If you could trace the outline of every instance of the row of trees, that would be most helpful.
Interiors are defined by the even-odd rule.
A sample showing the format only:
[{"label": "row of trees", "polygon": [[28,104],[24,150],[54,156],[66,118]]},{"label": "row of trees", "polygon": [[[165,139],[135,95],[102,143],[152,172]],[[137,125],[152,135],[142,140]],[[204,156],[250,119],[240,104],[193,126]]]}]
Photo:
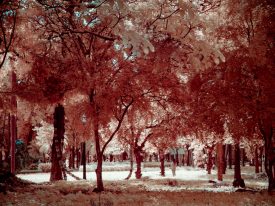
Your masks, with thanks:
[{"label": "row of trees", "polygon": [[[216,144],[220,144],[226,132],[231,136],[235,145],[237,162],[239,144],[242,136],[251,140],[263,138],[265,147],[265,166],[269,179],[269,190],[274,189],[274,155],[273,151],[274,91],[274,9],[271,1],[254,0],[250,2],[227,1],[181,0],[174,1],[160,0],[149,2],[141,0],[129,1],[116,0],[106,1],[90,1],[82,0],[62,1],[58,0],[50,1],[45,0],[13,1],[1,1],[1,33],[0,46],[3,62],[0,68],[1,85],[0,98],[1,114],[5,121],[6,114],[15,114],[11,97],[17,96],[18,134],[26,139],[31,135],[33,126],[39,125],[42,120],[55,125],[51,150],[53,163],[51,180],[60,179],[64,133],[68,136],[70,146],[77,142],[93,138],[97,157],[97,189],[103,192],[102,161],[104,152],[111,141],[119,137],[122,143],[131,145],[138,164],[141,162],[140,154],[149,140],[161,153],[176,142],[179,137],[188,136],[207,143],[212,141]],[[239,166],[235,163],[235,186],[243,185]],[[17,80],[11,87],[10,72],[16,72]],[[214,144],[209,144],[210,151]],[[5,130],[1,138],[5,138]],[[86,121],[80,121],[84,116]]]}]

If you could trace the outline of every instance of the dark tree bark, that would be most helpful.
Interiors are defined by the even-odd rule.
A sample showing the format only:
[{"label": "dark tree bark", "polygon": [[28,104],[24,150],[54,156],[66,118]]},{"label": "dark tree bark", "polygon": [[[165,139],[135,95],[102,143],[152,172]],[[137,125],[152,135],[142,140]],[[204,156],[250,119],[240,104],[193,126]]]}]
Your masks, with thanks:
[{"label": "dark tree bark", "polygon": [[31,125],[30,124],[29,131],[27,139],[27,145],[30,145],[31,140],[32,142],[33,136],[33,126]]},{"label": "dark tree bark", "polygon": [[130,161],[130,168],[129,173],[127,177],[124,179],[129,180],[131,178],[133,170],[133,163],[134,165],[133,156],[133,144],[134,143],[130,144],[130,151],[129,155]]},{"label": "dark tree bark", "polygon": [[241,149],[242,159],[242,165],[244,168],[245,164],[245,157],[246,159],[245,154],[245,149],[243,148]]},{"label": "dark tree bark", "polygon": [[136,160],[136,164],[137,166],[135,174],[136,178],[136,179],[140,179],[142,177],[141,168],[142,157],[141,154],[142,150],[140,146],[138,146],[134,148],[134,152]]},{"label": "dark tree bark", "polygon": [[226,174],[227,163],[226,160],[226,145],[223,145],[222,158],[223,170],[223,174]]},{"label": "dark tree bark", "polygon": [[255,161],[254,159],[255,163],[255,173],[259,173],[259,159],[258,152],[258,148],[256,145],[255,150],[255,159],[254,157]]},{"label": "dark tree bark", "polygon": [[10,158],[11,156],[10,163],[10,170],[12,174],[15,174],[15,167],[16,169],[15,162],[15,148],[16,132],[16,117],[15,115],[11,115],[10,132],[11,130],[10,143]]},{"label": "dark tree bark", "polygon": [[[4,111],[3,117],[3,121],[2,132],[0,140],[0,149],[6,149],[4,148],[5,146],[5,135],[6,121],[6,114]],[[2,163],[3,160],[2,151],[0,153],[0,162]]]},{"label": "dark tree bark", "polygon": [[104,191],[103,181],[102,176],[102,170],[103,158],[103,154],[101,151],[100,144],[99,127],[99,113],[98,109],[94,103],[93,105],[93,116],[94,134],[95,142],[97,161],[97,167],[96,171],[97,181],[97,186],[96,190],[97,192],[101,192]]},{"label": "dark tree bark", "polygon": [[208,174],[211,174],[211,172],[213,165],[213,155],[212,157],[213,149],[214,149],[213,146],[208,148],[208,153],[207,166],[207,170]]},{"label": "dark tree bark", "polygon": [[160,167],[161,173],[160,171],[161,176],[165,176],[165,163],[164,159],[165,161],[164,153],[163,149],[160,149],[159,151],[160,163]]},{"label": "dark tree bark", "polygon": [[81,144],[81,150],[82,158],[83,172],[83,179],[86,179],[86,144],[87,143],[83,142]]},{"label": "dark tree bark", "polygon": [[64,122],[64,108],[62,105],[58,105],[55,109],[54,118],[54,134],[52,147],[51,160],[52,164],[51,171],[50,181],[54,181],[61,180],[64,178],[63,167],[64,167],[63,163],[62,152],[63,152],[64,138],[65,129]]},{"label": "dark tree bark", "polygon": [[244,188],[245,186],[244,180],[243,180],[241,176],[240,157],[240,150],[239,143],[235,143],[235,146],[234,151],[235,155],[234,172],[234,177],[233,186],[236,187],[240,187]]},{"label": "dark tree bark", "polygon": [[8,159],[10,152],[10,148],[11,142],[10,144],[11,140],[11,129],[10,131],[11,123],[11,116],[12,115],[8,114],[8,134],[6,140],[7,145],[5,153],[5,162],[8,162],[9,161],[9,157]]},{"label": "dark tree bark", "polygon": [[259,161],[260,167],[260,172],[263,172],[263,168],[262,170],[263,166],[263,147],[260,147],[260,152],[259,156],[260,162]]},{"label": "dark tree bark", "polygon": [[232,169],[232,145],[230,144],[226,145],[228,146],[228,153],[227,151],[228,159],[228,168],[231,169]]},{"label": "dark tree bark", "polygon": [[217,143],[217,166],[218,170],[217,174],[218,176],[218,180],[221,181],[223,180],[223,172],[224,168],[223,157],[223,147],[222,143]]}]

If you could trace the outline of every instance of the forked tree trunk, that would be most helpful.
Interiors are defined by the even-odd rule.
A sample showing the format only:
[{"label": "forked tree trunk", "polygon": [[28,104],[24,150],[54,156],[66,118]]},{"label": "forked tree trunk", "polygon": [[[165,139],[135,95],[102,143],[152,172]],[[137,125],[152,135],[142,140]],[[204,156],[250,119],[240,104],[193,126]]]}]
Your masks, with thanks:
[{"label": "forked tree trunk", "polygon": [[141,170],[141,163],[142,161],[141,150],[139,146],[135,148],[134,147],[134,152],[136,160],[136,164],[137,166],[135,174],[136,178],[136,179],[140,179],[142,175]]},{"label": "forked tree trunk", "polygon": [[133,156],[133,146],[131,143],[130,147],[130,151],[129,155],[130,161],[130,168],[128,176],[124,179],[126,180],[129,180],[131,178],[133,170],[133,163],[134,165]]},{"label": "forked tree trunk", "polygon": [[255,163],[255,173],[259,173],[259,159],[258,152],[258,148],[256,145],[255,150],[255,161],[254,159]]},{"label": "forked tree trunk", "polygon": [[164,150],[162,149],[159,150],[160,164],[160,169],[161,171],[160,172],[161,176],[165,176],[165,160],[164,162],[165,159],[164,154]]},{"label": "forked tree trunk", "polygon": [[244,188],[245,186],[244,180],[241,178],[241,174],[240,159],[240,150],[239,143],[235,143],[235,146],[234,151],[235,155],[234,172],[234,177],[233,186],[236,187],[240,187]]},{"label": "forked tree trunk", "polygon": [[50,181],[62,180],[63,178],[63,163],[62,154],[64,142],[64,135],[65,131],[64,122],[64,108],[62,105],[58,105],[55,109],[54,118],[54,134],[52,146],[51,159],[52,167],[51,165],[51,170]]},{"label": "forked tree trunk", "polygon": [[221,181],[223,180],[223,172],[224,168],[223,157],[223,144],[221,143],[217,143],[217,164],[218,170],[217,174],[218,176],[218,180]]}]

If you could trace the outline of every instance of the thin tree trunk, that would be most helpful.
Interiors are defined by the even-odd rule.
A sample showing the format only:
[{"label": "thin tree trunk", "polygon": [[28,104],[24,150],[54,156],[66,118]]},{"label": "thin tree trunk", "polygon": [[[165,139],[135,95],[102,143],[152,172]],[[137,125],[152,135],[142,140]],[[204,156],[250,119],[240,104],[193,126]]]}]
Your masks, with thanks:
[{"label": "thin tree trunk", "polygon": [[235,149],[234,147],[235,156],[234,173],[234,177],[233,186],[236,187],[240,187],[244,188],[245,186],[244,180],[241,178],[241,174],[240,159],[240,150],[239,143],[235,143]]},{"label": "thin tree trunk", "polygon": [[16,132],[16,119],[15,115],[11,115],[10,132],[11,130],[10,143],[10,158],[11,156],[10,163],[10,170],[12,174],[15,174],[15,148]]},{"label": "thin tree trunk", "polygon": [[223,167],[223,174],[226,174],[227,163],[226,162],[226,145],[223,145],[222,161]]},{"label": "thin tree trunk", "polygon": [[97,159],[96,178],[97,176],[97,187],[95,190],[96,192],[100,192],[104,191],[103,181],[102,176],[103,155],[103,154],[101,151],[100,144],[99,127],[99,115],[97,106],[93,103],[92,102],[93,120],[94,132],[95,144]]},{"label": "thin tree trunk", "polygon": [[130,161],[130,168],[129,173],[127,177],[124,179],[129,180],[131,178],[133,170],[133,163],[134,165],[133,156],[133,146],[134,145],[130,144],[130,151],[129,155]]},{"label": "thin tree trunk", "polygon": [[8,134],[6,140],[7,145],[6,143],[5,159],[5,162],[8,162],[9,161],[10,147],[11,143],[10,145],[11,139],[11,129],[10,131],[11,123],[11,116],[12,115],[8,114]]},{"label": "thin tree trunk", "polygon": [[[4,112],[3,118],[3,122],[2,133],[0,141],[0,149],[6,149],[4,148],[5,144],[5,130],[6,124],[5,126],[6,122],[6,113]],[[2,154],[2,150],[0,153],[0,160],[2,163],[3,158]]]},{"label": "thin tree trunk", "polygon": [[76,166],[78,170],[80,166],[80,152],[79,148],[76,148]]},{"label": "thin tree trunk", "polygon": [[64,108],[62,105],[58,105],[55,109],[54,118],[54,134],[52,147],[51,160],[52,164],[51,171],[50,181],[62,180],[63,178],[63,169],[64,165],[62,155],[64,140],[65,127],[64,126]]},{"label": "thin tree trunk", "polygon": [[259,173],[259,161],[258,152],[258,148],[256,145],[255,150],[255,173]]},{"label": "thin tree trunk", "polygon": [[161,173],[160,171],[161,176],[165,176],[165,160],[164,162],[165,158],[164,157],[164,153],[163,149],[160,149],[159,151],[160,163],[160,167]]},{"label": "thin tree trunk", "polygon": [[260,163],[260,172],[263,172],[263,168],[262,170],[263,166],[263,147],[260,147],[260,155],[259,156],[260,160],[259,165]]},{"label": "thin tree trunk", "polygon": [[83,179],[86,179],[86,144],[87,143],[83,142],[81,143],[82,157],[83,172]]},{"label": "thin tree trunk", "polygon": [[188,149],[187,152],[187,166],[191,166],[191,150]]},{"label": "thin tree trunk", "polygon": [[223,147],[222,143],[217,143],[217,164],[218,170],[217,174],[218,176],[218,180],[221,181],[223,180],[223,167],[224,169],[223,162]]},{"label": "thin tree trunk", "polygon": [[242,165],[244,168],[245,164],[245,149],[243,148],[241,149],[242,155]]},{"label": "thin tree trunk", "polygon": [[207,170],[208,174],[211,174],[211,172],[213,165],[213,156],[212,158],[213,147],[209,147],[208,150],[208,155],[207,166]]},{"label": "thin tree trunk", "polygon": [[229,169],[232,169],[232,145],[230,144],[228,144],[228,165]]}]

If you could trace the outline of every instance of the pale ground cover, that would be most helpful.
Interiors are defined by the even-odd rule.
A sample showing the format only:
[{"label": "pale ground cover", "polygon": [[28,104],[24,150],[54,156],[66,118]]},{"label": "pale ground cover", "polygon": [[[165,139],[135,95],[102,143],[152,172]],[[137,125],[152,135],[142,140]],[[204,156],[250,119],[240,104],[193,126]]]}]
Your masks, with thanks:
[{"label": "pale ground cover", "polygon": [[[219,182],[216,181],[216,171],[214,170],[212,175],[208,175],[204,169],[189,167],[177,167],[176,176],[173,178],[170,168],[166,168],[166,177],[161,177],[159,168],[155,167],[144,167],[142,173],[143,175],[141,180],[135,180],[134,173],[130,180],[124,180],[128,173],[128,163],[105,163],[104,166],[103,178],[106,191],[100,194],[92,192],[96,185],[95,171],[93,172],[95,168],[94,164],[88,166],[87,181],[83,180],[77,181],[68,175],[68,181],[61,181],[53,183],[49,183],[50,173],[21,174],[17,176],[23,179],[38,183],[22,188],[17,189],[16,192],[9,192],[6,195],[0,194],[0,205],[18,205],[22,206],[37,205],[84,205],[93,206],[132,205],[158,205],[162,206],[175,205],[237,205],[245,206],[252,205],[275,205],[275,197],[266,193],[267,183],[266,178],[254,175],[254,167],[246,167],[242,168],[242,174],[249,191],[243,192],[238,192],[231,185],[233,178],[233,170],[227,170],[227,174],[223,176],[225,181]],[[79,177],[82,177],[82,171],[75,171],[74,174]],[[209,183],[209,180],[214,180],[218,183]]]}]

